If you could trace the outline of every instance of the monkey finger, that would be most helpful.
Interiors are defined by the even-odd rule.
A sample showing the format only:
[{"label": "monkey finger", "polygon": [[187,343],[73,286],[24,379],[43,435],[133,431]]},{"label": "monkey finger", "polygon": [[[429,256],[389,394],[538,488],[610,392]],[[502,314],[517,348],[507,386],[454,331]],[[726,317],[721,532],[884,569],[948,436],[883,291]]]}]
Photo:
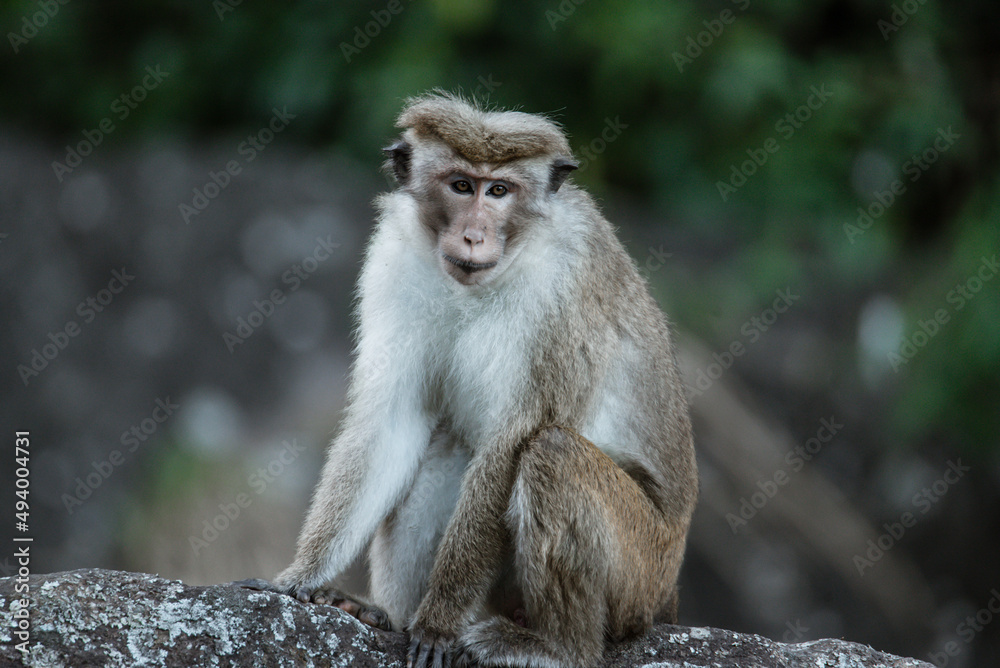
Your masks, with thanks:
[{"label": "monkey finger", "polygon": [[406,668],[417,668],[417,657],[420,652],[420,641],[415,637],[410,639],[410,646],[406,653]]},{"label": "monkey finger", "polygon": [[312,591],[311,600],[314,604],[334,606],[346,612],[366,624],[381,630],[392,630],[387,614],[380,609],[350,597],[336,589],[324,588]]},{"label": "monkey finger", "polygon": [[452,668],[454,661],[454,652],[453,648],[449,645],[444,658],[444,668]]},{"label": "monkey finger", "polygon": [[301,601],[302,599],[297,590],[294,586],[282,586],[267,580],[256,578],[252,578],[230,582],[226,586],[236,587],[253,590],[280,594],[293,597]]},{"label": "monkey finger", "polygon": [[419,668],[430,668],[430,656],[433,646],[430,644],[425,642],[420,645],[415,664]]},{"label": "monkey finger", "polygon": [[254,578],[230,582],[227,586],[231,586],[260,591],[275,593],[290,596],[302,603],[319,602],[313,593],[313,589],[305,587],[298,587],[294,585],[286,586],[282,586],[266,580]]},{"label": "monkey finger", "polygon": [[353,600],[346,598],[333,604],[335,606],[357,618],[358,618],[362,609],[361,604]]},{"label": "monkey finger", "polygon": [[452,661],[452,640],[446,637],[438,637],[434,643],[434,651],[433,668],[450,668]]},{"label": "monkey finger", "polygon": [[378,629],[386,631],[392,630],[387,614],[383,611],[377,608],[367,608],[362,608],[357,617],[360,621]]},{"label": "monkey finger", "polygon": [[338,589],[330,588],[323,588],[312,591],[312,602],[323,605],[330,605],[339,607],[353,616],[357,617],[362,604],[354,600]]},{"label": "monkey finger", "polygon": [[318,591],[314,591],[311,596],[311,601],[316,604],[323,605],[339,605],[346,598],[326,590],[320,590]]},{"label": "monkey finger", "polygon": [[415,637],[411,637],[407,652],[407,668],[413,668],[419,643],[418,639]]},{"label": "monkey finger", "polygon": [[413,668],[427,668],[429,655],[432,646],[428,643],[422,642],[415,637],[410,644],[408,667]]}]

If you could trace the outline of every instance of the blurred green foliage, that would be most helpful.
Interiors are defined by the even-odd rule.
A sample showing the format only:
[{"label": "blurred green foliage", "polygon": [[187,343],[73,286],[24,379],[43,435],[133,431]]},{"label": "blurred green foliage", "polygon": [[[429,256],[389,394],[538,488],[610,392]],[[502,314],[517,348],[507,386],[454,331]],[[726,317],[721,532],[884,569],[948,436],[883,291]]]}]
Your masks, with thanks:
[{"label": "blurred green foliage", "polygon": [[[576,178],[599,195],[625,192],[646,203],[663,228],[643,231],[686,249],[671,277],[654,275],[653,282],[673,281],[669,306],[678,320],[721,349],[738,334],[739,325],[786,285],[798,286],[844,347],[838,356],[853,360],[858,353],[858,313],[871,295],[884,292],[903,305],[907,337],[938,308],[949,308],[950,321],[896,373],[866,391],[894,390],[893,438],[909,443],[945,438],[970,449],[998,448],[996,410],[1000,384],[1000,278],[958,311],[945,298],[1000,249],[1000,132],[1000,5],[993,0],[970,0],[958,6],[927,1],[833,0],[656,0],[616,3],[552,0],[541,2],[482,0],[257,3],[106,0],[63,4],[30,39],[15,45],[26,20],[56,2],[20,0],[3,3],[0,16],[9,43],[0,65],[0,117],[69,144],[110,114],[111,102],[140,82],[147,66],[160,65],[171,76],[122,122],[109,144],[155,134],[196,143],[214,135],[257,130],[278,106],[298,115],[288,132],[292,139],[377,162],[403,98],[433,87],[462,90],[503,106],[550,112],[566,125],[578,154],[589,146],[594,156]],[[904,171],[906,163],[932,146],[939,130],[950,128],[960,137],[912,182]],[[905,191],[858,237],[844,229],[900,178]],[[768,160],[723,200],[719,184],[762,151]],[[595,141],[615,121],[624,128],[611,142]],[[830,92],[828,101],[804,107],[819,86]],[[804,109],[809,119],[791,126],[788,116]],[[779,145],[776,152],[763,151],[770,138]]]}]

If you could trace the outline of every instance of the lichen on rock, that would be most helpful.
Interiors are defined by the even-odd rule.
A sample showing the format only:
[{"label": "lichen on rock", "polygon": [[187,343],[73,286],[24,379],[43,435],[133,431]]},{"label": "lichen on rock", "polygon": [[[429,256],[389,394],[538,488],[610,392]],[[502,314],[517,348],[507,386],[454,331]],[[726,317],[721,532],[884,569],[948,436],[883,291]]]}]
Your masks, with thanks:
[{"label": "lichen on rock", "polygon": [[[15,648],[14,615],[17,608],[14,578],[0,579],[0,664],[52,668],[159,666],[169,667],[212,666],[326,667],[339,666],[402,668],[405,664],[406,636],[374,630],[335,607],[301,603],[287,596],[226,586],[192,586],[151,575],[96,569],[32,576],[29,581],[30,652],[26,657]],[[609,647],[603,660],[606,667],[643,666],[647,668],[672,668],[699,666],[754,668],[786,668],[834,666],[841,668],[930,668],[930,664],[882,653],[865,646],[838,640],[822,640],[786,645],[757,636],[716,629],[660,625],[634,640]]]}]

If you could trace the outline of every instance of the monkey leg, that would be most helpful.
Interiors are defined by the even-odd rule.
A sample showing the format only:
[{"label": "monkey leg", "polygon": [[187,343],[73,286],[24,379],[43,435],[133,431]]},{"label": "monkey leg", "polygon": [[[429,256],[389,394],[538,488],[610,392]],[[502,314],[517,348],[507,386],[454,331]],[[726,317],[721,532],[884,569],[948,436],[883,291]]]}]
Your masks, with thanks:
[{"label": "monkey leg", "polygon": [[439,543],[455,508],[463,474],[469,462],[468,454],[458,448],[449,434],[439,430],[432,437],[428,452],[406,497],[380,526],[374,538],[370,552],[370,591],[373,600],[388,613],[393,628],[400,631],[407,627],[426,592],[428,579]]},{"label": "monkey leg", "polygon": [[459,663],[488,666],[594,666],[600,661],[606,637],[618,639],[641,633],[652,624],[654,617],[676,601],[675,584],[684,548],[682,527],[670,531],[670,522],[634,481],[593,444],[571,430],[547,427],[530,440],[522,453],[507,514],[514,540],[515,566],[526,609],[527,629],[499,616],[470,626],[459,640]]}]

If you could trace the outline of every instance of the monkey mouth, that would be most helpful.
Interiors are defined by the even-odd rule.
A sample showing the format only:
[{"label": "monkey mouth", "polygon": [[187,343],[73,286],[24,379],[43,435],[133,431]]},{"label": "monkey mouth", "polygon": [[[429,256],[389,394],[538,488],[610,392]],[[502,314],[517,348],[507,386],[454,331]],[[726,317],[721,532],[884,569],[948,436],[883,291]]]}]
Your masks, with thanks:
[{"label": "monkey mouth", "polygon": [[482,263],[478,263],[459,259],[446,254],[444,254],[444,258],[449,262],[469,274],[480,271],[492,268],[497,265],[497,261]]}]

